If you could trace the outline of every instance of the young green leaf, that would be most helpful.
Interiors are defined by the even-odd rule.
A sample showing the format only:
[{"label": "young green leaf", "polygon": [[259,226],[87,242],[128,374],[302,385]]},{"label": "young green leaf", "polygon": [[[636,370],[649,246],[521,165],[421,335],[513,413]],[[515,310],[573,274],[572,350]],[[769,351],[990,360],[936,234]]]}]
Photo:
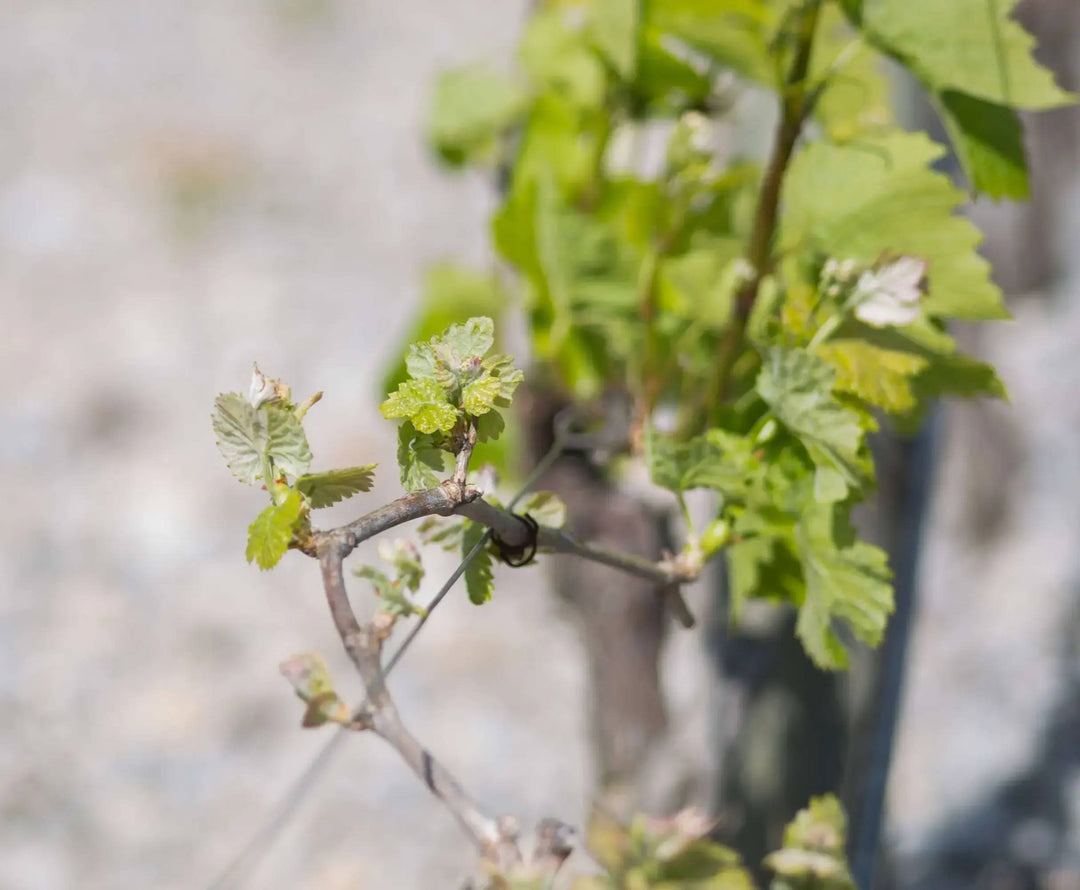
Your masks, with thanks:
[{"label": "young green leaf", "polygon": [[930,168],[946,151],[924,135],[895,131],[844,145],[815,142],[806,146],[795,158],[784,184],[785,213],[782,224],[782,250],[804,251],[808,246],[829,256],[848,257],[870,263],[883,254],[919,257],[928,264],[929,290],[922,307],[927,314],[974,320],[1007,318],[999,289],[989,279],[989,265],[975,250],[982,236],[968,220],[953,214],[966,198],[944,175]]},{"label": "young green leaf", "polygon": [[837,391],[849,393],[869,404],[892,414],[904,414],[916,408],[919,403],[912,389],[912,380],[929,365],[925,358],[908,352],[889,350],[861,340],[844,339],[831,341],[819,348],[817,354],[836,371],[835,387]]},{"label": "young green leaf", "polygon": [[304,474],[310,466],[312,455],[301,423],[290,406],[274,403],[268,403],[257,410],[257,419],[266,426],[267,434],[267,456],[273,464],[275,472],[297,477]]},{"label": "young green leaf", "polygon": [[490,162],[496,160],[499,140],[502,134],[518,120],[526,108],[527,96],[515,83],[496,73],[477,66],[444,72],[438,79],[428,124],[428,135],[433,145],[447,163],[457,165],[467,162]]},{"label": "young green leaf", "polygon": [[427,378],[406,380],[388,398],[380,407],[383,416],[389,419],[404,418],[412,422],[413,426],[421,433],[450,432],[458,421],[458,410],[448,402],[446,391],[435,379]]},{"label": "young green leaf", "polygon": [[806,583],[806,598],[799,611],[796,631],[811,659],[822,669],[841,669],[847,666],[847,654],[833,627],[834,619],[845,621],[856,637],[871,646],[878,646],[883,635],[888,616],[893,610],[893,594],[886,554],[879,548],[861,541],[837,541],[834,521],[834,508],[830,505],[812,505],[805,510],[796,528],[795,540]]},{"label": "young green leaf", "polygon": [[221,394],[216,398],[212,420],[213,428],[218,437],[217,444],[231,471],[239,480],[248,484],[254,484],[262,475],[267,440],[265,426],[257,420],[256,411],[247,399],[236,393]]},{"label": "young green leaf", "polygon": [[[492,598],[493,587],[492,557],[485,546],[467,567],[465,573],[466,587],[470,601],[476,605],[481,605]],[[479,523],[467,522],[461,544],[462,556],[467,555],[485,534],[486,528]]]},{"label": "young green leaf", "polygon": [[984,192],[994,198],[1026,198],[1029,190],[1020,122],[1014,109],[1041,110],[1068,104],[1073,98],[1055,84],[1052,74],[1033,60],[1031,50],[1034,40],[1009,15],[1016,0],[951,0],[946,4],[931,4],[932,0],[866,0],[853,15],[870,43],[909,68],[934,97],[974,192]]},{"label": "young green leaf", "polygon": [[291,489],[281,504],[272,505],[262,511],[249,528],[246,556],[248,562],[255,561],[262,570],[268,570],[274,567],[286,552],[294,530],[302,512],[302,500],[298,491]]},{"label": "young green leaf", "polygon": [[639,0],[594,0],[587,9],[587,27],[590,38],[622,79],[631,80],[634,74],[637,56]]},{"label": "young green leaf", "polygon": [[757,383],[758,393],[771,407],[778,420],[800,439],[818,469],[817,494],[819,501],[843,500],[849,488],[859,489],[866,471],[859,453],[864,433],[858,415],[838,402],[832,394],[836,373],[821,359],[803,350],[774,347],[765,351]]},{"label": "young green leaf", "polygon": [[339,469],[313,474],[308,474],[298,477],[296,481],[296,488],[309,499],[311,507],[316,508],[328,507],[360,492],[367,492],[372,488],[375,464],[344,469]]},{"label": "young green leaf", "polygon": [[502,385],[499,379],[485,370],[481,376],[469,383],[463,388],[461,406],[466,414],[475,417],[485,414],[492,410],[502,390]]},{"label": "young green leaf", "polygon": [[863,0],[860,28],[871,42],[909,67],[928,87],[938,90],[949,89],[992,102],[1029,110],[1042,110],[1069,104],[1073,98],[1056,84],[1051,73],[1034,61],[1030,53],[1035,41],[1009,14],[1018,1],[956,0],[943,4],[933,0]]},{"label": "young green leaf", "polygon": [[677,493],[697,488],[711,488],[730,497],[737,497],[745,493],[747,463],[751,458],[751,443],[716,429],[686,442],[679,442],[656,431],[651,426],[646,429],[645,444],[645,458],[653,483]]},{"label": "young green leaf", "polygon": [[421,536],[421,540],[426,544],[436,544],[448,552],[460,549],[465,529],[465,520],[449,520],[442,517],[431,516],[422,521],[418,527],[418,531]]},{"label": "young green leaf", "polygon": [[400,469],[401,483],[405,491],[415,491],[439,485],[439,475],[444,469],[444,451],[439,448],[431,435],[418,432],[410,422],[404,422],[398,430],[398,442],[397,457]]},{"label": "young green leaf", "polygon": [[448,350],[451,360],[460,366],[470,359],[482,359],[494,344],[494,324],[491,318],[485,317],[469,318],[465,323],[451,325],[440,339]]}]

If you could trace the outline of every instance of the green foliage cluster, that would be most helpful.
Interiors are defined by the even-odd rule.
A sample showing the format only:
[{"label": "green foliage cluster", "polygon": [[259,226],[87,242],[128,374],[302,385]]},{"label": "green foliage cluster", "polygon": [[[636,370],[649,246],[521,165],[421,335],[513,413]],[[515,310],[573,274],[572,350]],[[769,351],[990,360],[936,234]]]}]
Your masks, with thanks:
[{"label": "green foliage cluster", "polygon": [[[694,810],[685,810],[668,819],[635,818],[629,825],[622,825],[602,813],[594,813],[586,840],[590,854],[603,870],[602,874],[578,878],[570,884],[572,890],[754,890],[755,882],[734,851],[708,838],[715,825]],[[846,820],[838,800],[830,795],[813,799],[785,829],[783,847],[768,856],[763,864],[772,873],[771,890],[855,890],[844,856]],[[551,885],[549,878],[512,874],[493,874],[487,890],[534,890]]]},{"label": "green foliage cluster", "polygon": [[409,491],[435,486],[444,465],[443,454],[458,452],[471,425],[475,426],[477,441],[482,443],[498,439],[506,425],[500,410],[509,407],[513,394],[523,378],[522,372],[513,366],[513,358],[504,354],[487,355],[494,344],[494,323],[489,317],[477,317],[460,324],[451,325],[442,335],[410,346],[405,361],[407,376],[380,407],[385,418],[404,420],[399,429],[399,461],[402,485]]},{"label": "green foliage cluster", "polygon": [[246,557],[264,570],[273,568],[292,544],[301,540],[310,530],[310,510],[329,506],[371,488],[375,465],[360,466],[315,473],[308,473],[312,457],[302,422],[307,410],[321,398],[321,392],[299,404],[292,403],[290,388],[278,380],[266,378],[256,365],[248,396],[232,393],[219,395],[215,401],[212,422],[219,448],[234,476],[248,485],[261,484],[270,493],[271,505],[262,511],[249,528]]},{"label": "green foliage cluster", "polygon": [[[947,150],[921,133],[907,132],[894,122],[881,60],[897,61],[915,75],[941,116],[973,193],[1019,199],[1028,189],[1017,111],[1050,108],[1072,100],[1031,57],[1031,39],[1010,16],[1012,3],[983,0],[548,0],[535,5],[509,74],[476,65],[443,74],[436,87],[427,137],[445,164],[504,170],[507,185],[491,221],[492,242],[500,260],[515,270],[540,376],[585,402],[614,386],[632,395],[636,433],[655,482],[681,498],[689,488],[709,488],[717,494],[718,514],[703,531],[690,530],[687,558],[703,560],[723,549],[731,569],[736,613],[753,596],[789,602],[799,609],[798,634],[818,666],[838,669],[848,662],[844,639],[880,642],[893,599],[885,554],[852,534],[850,510],[874,491],[875,470],[866,438],[886,416],[902,430],[914,429],[931,400],[945,395],[1005,397],[1005,389],[991,367],[960,353],[945,324],[1006,318],[1001,296],[977,250],[981,235],[962,215],[966,194],[935,168]],[[782,115],[769,163],[727,151],[716,137],[741,91],[773,92]],[[487,276],[443,268],[427,295],[418,329],[449,312],[444,290],[494,308],[509,304]],[[667,140],[662,160],[646,175],[634,151],[660,134]],[[655,418],[674,414],[676,421],[657,432]]]}]

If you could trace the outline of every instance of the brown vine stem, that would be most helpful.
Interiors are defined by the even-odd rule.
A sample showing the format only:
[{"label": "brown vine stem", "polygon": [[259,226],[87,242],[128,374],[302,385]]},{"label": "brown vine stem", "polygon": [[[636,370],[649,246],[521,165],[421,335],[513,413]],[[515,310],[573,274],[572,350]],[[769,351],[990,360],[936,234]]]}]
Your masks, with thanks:
[{"label": "brown vine stem", "polygon": [[[540,525],[536,534],[537,549],[558,553],[574,555],[644,578],[660,586],[671,603],[674,613],[682,625],[688,629],[694,626],[694,618],[679,591],[679,585],[695,580],[698,572],[669,559],[656,562],[631,554],[599,548],[579,540],[560,529]],[[514,547],[527,545],[530,533],[526,526],[512,514],[498,508],[486,501],[479,499],[462,506],[459,510],[460,514],[489,527],[507,544]]]},{"label": "brown vine stem", "polygon": [[[312,556],[320,556],[332,544],[340,549],[343,560],[362,542],[401,524],[432,515],[449,516],[459,514],[490,528],[511,546],[526,545],[530,533],[515,514],[484,500],[479,489],[460,485],[452,478],[433,488],[407,494],[337,529],[313,532],[298,549]],[[692,626],[693,619],[677,592],[678,586],[696,579],[698,574],[670,559],[656,562],[631,554],[594,547],[556,528],[540,525],[537,534],[537,547],[553,552],[576,555],[646,579],[664,587],[675,604],[677,615],[685,626]]]},{"label": "brown vine stem", "polygon": [[690,433],[702,404],[706,413],[719,404],[725,395],[731,372],[744,342],[747,324],[764,280],[772,265],[772,252],[783,182],[804,124],[812,108],[816,93],[808,92],[807,83],[813,41],[819,18],[821,0],[807,0],[798,25],[795,54],[784,85],[781,114],[771,155],[762,183],[746,257],[750,270],[735,295],[732,321],[721,342],[715,370],[705,390],[703,402],[682,419],[680,432]]},{"label": "brown vine stem", "polygon": [[[407,494],[335,530],[309,532],[295,547],[319,559],[329,611],[345,649],[360,674],[367,697],[348,728],[373,731],[391,745],[426,786],[448,808],[485,859],[507,868],[522,862],[515,821],[486,815],[457,781],[403,725],[386,684],[382,658],[382,643],[389,635],[394,619],[385,613],[377,613],[371,622],[360,624],[348,598],[343,571],[344,559],[362,542],[403,523],[427,516],[460,514],[488,527],[509,545],[526,544],[533,533],[514,513],[483,500],[480,491],[465,484],[468,466],[476,431],[472,426],[456,462],[453,476],[437,487]],[[684,624],[692,624],[692,618],[678,594],[679,585],[697,576],[673,559],[656,563],[633,555],[605,550],[580,542],[558,529],[540,525],[535,532],[538,546],[557,552],[574,554],[646,578],[661,585],[668,596],[680,606]]]},{"label": "brown vine stem", "polygon": [[359,623],[348,599],[343,574],[343,559],[349,545],[336,535],[327,535],[320,540],[319,555],[323,583],[332,617],[346,650],[361,676],[365,689],[367,702],[357,721],[358,726],[371,730],[388,742],[429,789],[450,811],[483,855],[496,863],[519,860],[516,835],[507,831],[504,823],[483,813],[458,782],[404,726],[387,687],[381,662],[382,644],[392,628],[393,619],[383,613],[377,614],[373,621],[363,625]]}]

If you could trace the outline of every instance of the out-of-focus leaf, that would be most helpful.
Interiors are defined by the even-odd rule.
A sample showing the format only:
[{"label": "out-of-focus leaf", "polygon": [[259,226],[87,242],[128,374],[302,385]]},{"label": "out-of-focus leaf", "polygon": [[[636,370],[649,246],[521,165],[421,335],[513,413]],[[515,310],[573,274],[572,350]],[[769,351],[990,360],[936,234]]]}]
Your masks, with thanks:
[{"label": "out-of-focus leaf", "polygon": [[324,659],[317,653],[304,653],[293,657],[281,663],[280,670],[293,687],[296,693],[307,705],[302,724],[306,728],[316,727],[327,722],[348,723],[350,719],[349,709],[336,693]]}]

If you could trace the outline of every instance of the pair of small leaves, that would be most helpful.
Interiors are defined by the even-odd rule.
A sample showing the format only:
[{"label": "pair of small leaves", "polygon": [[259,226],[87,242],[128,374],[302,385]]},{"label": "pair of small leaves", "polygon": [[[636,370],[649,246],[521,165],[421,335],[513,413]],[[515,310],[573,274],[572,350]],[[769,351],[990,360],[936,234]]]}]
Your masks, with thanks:
[{"label": "pair of small leaves", "polygon": [[307,704],[302,724],[306,728],[313,728],[328,722],[347,724],[350,720],[350,712],[345,703],[338,697],[324,659],[318,653],[305,653],[292,657],[280,665],[281,672],[293,687],[298,697]]},{"label": "pair of small leaves", "polygon": [[[743,868],[737,853],[706,838],[715,824],[690,809],[663,821],[637,817],[626,827],[598,810],[591,818],[587,838],[589,851],[605,870],[605,875],[586,878],[574,884],[575,890],[611,890],[616,887],[653,888],[695,887],[704,890],[751,890],[755,885],[749,873]],[[777,886],[798,890],[855,890],[844,852],[847,819],[836,797],[828,795],[811,799],[784,831],[783,848],[767,856],[763,864],[777,876]]]}]

